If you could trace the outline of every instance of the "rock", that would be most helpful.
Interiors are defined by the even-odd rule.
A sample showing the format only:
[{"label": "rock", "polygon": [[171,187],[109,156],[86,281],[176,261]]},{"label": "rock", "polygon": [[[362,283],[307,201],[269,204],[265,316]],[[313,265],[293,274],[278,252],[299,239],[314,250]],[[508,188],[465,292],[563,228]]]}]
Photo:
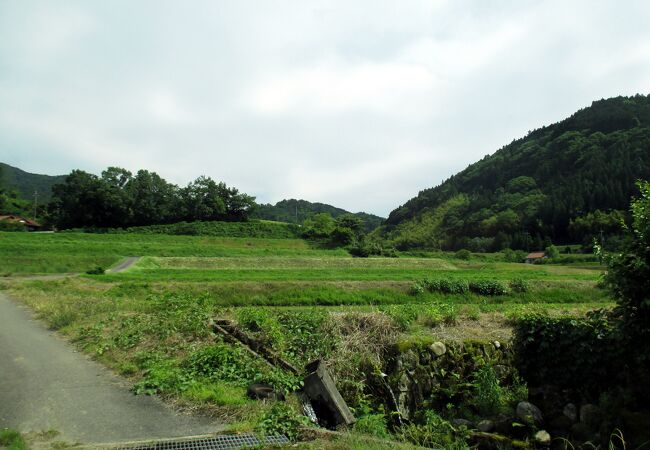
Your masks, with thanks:
[{"label": "rock", "polygon": [[501,348],[501,344],[500,342],[495,340],[494,342],[493,340],[493,344],[496,349],[500,349]]},{"label": "rock", "polygon": [[505,435],[517,438],[525,438],[527,434],[528,429],[527,431],[526,427],[516,426],[519,421],[516,417],[502,415],[497,419],[495,421],[495,432],[502,435]]},{"label": "rock", "polygon": [[567,417],[569,419],[574,423],[578,420],[578,413],[576,405],[572,403],[569,403],[564,406],[563,411],[563,415]]},{"label": "rock", "polygon": [[446,352],[446,347],[444,343],[438,341],[431,344],[430,348],[435,355],[439,357],[445,354]]},{"label": "rock", "polygon": [[536,442],[542,445],[546,446],[550,445],[551,441],[551,436],[548,432],[544,430],[541,430],[536,433],[535,432],[534,438]]},{"label": "rock", "polygon": [[397,384],[397,391],[400,392],[407,392],[409,391],[410,383],[411,385],[410,380],[407,374],[405,372],[400,378]]},{"label": "rock", "polygon": [[475,428],[474,423],[466,419],[461,418],[457,418],[452,420],[451,421],[452,426],[457,427],[464,426],[468,428],[468,429],[472,429]]},{"label": "rock", "polygon": [[516,414],[518,418],[526,424],[540,426],[543,422],[543,417],[542,413],[539,408],[531,403],[527,402],[518,402],[516,409]]},{"label": "rock", "polygon": [[586,404],[581,406],[580,411],[580,422],[589,428],[589,429],[594,431],[599,429],[602,418],[602,413],[599,407],[595,405],[591,404]]},{"label": "rock", "polygon": [[488,433],[492,432],[495,428],[495,423],[490,420],[481,420],[477,425],[477,428],[479,431]]}]

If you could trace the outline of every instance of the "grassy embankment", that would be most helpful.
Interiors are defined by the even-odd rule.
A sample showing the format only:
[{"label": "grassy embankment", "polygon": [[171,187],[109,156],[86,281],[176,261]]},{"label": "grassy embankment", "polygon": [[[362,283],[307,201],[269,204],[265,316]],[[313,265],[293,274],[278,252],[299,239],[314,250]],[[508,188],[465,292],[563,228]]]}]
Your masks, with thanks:
[{"label": "grassy embankment", "polygon": [[[360,380],[355,379],[355,365],[378,354],[381,345],[398,340],[466,339],[505,340],[509,338],[509,320],[530,312],[572,316],[612,304],[605,293],[596,287],[600,272],[599,266],[584,264],[577,266],[545,265],[537,266],[500,262],[498,255],[474,255],[470,261],[456,260],[451,255],[437,254],[435,258],[352,258],[341,250],[316,250],[303,240],[289,239],[229,238],[128,234],[114,235],[1,233],[0,238],[0,271],[5,273],[66,272],[82,271],[96,264],[107,266],[127,255],[146,255],[136,266],[124,273],[51,280],[21,280],[17,277],[6,277],[0,286],[30,306],[52,327],[69,336],[77,345],[134,382],[134,390],[141,393],[159,393],[183,407],[194,408],[235,421],[237,430],[254,427],[269,407],[246,399],[245,388],[252,381],[267,382],[283,389],[297,385],[299,379],[257,361],[237,347],[222,342],[208,331],[207,323],[210,318],[231,318],[270,345],[298,367],[313,358],[322,357],[329,361],[351,406],[361,408]],[[414,295],[409,291],[415,281],[425,278],[476,280],[525,280],[529,289],[498,296],[426,292]]]}]

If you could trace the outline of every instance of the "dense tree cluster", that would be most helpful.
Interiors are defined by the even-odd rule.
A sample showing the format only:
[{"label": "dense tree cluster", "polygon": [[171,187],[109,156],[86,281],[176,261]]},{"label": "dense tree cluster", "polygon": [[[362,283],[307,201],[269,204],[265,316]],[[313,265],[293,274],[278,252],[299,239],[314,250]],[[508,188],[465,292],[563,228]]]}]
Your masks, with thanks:
[{"label": "dense tree cluster", "polygon": [[589,241],[594,237],[619,234],[621,218],[630,198],[638,191],[634,184],[636,179],[650,177],[650,97],[639,95],[632,97],[620,97],[598,101],[563,121],[531,132],[524,138],[515,141],[450,178],[437,187],[425,190],[389,215],[381,234],[402,248],[417,247],[431,247],[455,249],[466,247],[477,251],[507,248],[542,249],[551,242],[564,243]]},{"label": "dense tree cluster", "polygon": [[154,172],[140,170],[135,175],[124,169],[110,166],[98,176],[79,170],[74,170],[66,177],[64,182],[53,187],[53,197],[49,207],[49,218],[53,225],[61,229],[77,227],[121,227],[171,223],[182,221],[209,220],[240,221],[247,220],[255,204],[253,197],[226,186],[223,182],[216,182],[210,178],[202,176],[182,188],[169,183]]}]

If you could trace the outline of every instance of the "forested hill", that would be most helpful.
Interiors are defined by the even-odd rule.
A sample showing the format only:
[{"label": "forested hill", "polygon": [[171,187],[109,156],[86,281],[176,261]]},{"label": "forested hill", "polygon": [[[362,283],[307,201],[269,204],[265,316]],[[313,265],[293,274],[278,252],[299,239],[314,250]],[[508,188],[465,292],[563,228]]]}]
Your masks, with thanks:
[{"label": "forested hill", "polygon": [[531,132],[526,137],[516,140],[433,188],[422,191],[402,206],[391,212],[381,234],[400,248],[422,247],[456,249],[465,247],[480,250],[498,250],[506,247],[527,249],[538,248],[549,242],[562,243],[585,241],[595,234],[614,233],[623,214],[617,210],[626,210],[631,197],[636,194],[635,179],[650,179],[650,96],[637,95],[633,97],[618,97],[593,102],[591,106],[580,110],[567,119]]},{"label": "forested hill", "polygon": [[48,202],[52,195],[52,187],[56,184],[62,183],[65,179],[66,175],[54,176],[28,173],[20,169],[1,162],[0,163],[0,186],[10,190],[16,189],[23,199],[34,200],[34,192],[38,191],[38,202]]},{"label": "forested hill", "polygon": [[[346,210],[329,205],[317,202],[313,203],[305,200],[285,199],[273,205],[269,204],[262,204],[258,206],[253,214],[253,218],[293,223],[302,223],[305,219],[314,214],[323,213],[328,213],[334,218],[350,213]],[[363,212],[353,214],[363,220],[367,231],[370,231],[378,227],[384,220],[384,218]]]}]

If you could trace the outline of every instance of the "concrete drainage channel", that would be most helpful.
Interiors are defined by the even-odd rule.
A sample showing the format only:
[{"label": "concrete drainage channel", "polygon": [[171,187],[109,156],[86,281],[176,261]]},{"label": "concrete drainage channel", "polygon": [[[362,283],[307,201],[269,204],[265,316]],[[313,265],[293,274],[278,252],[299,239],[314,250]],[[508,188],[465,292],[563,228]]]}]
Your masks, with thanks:
[{"label": "concrete drainage channel", "polygon": [[281,445],[290,443],[287,437],[282,435],[272,436],[265,436],[259,437],[252,434],[224,434],[224,435],[192,437],[170,440],[141,442],[125,444],[107,444],[93,445],[92,448],[99,450],[215,450],[236,449],[256,447],[271,445]]}]

